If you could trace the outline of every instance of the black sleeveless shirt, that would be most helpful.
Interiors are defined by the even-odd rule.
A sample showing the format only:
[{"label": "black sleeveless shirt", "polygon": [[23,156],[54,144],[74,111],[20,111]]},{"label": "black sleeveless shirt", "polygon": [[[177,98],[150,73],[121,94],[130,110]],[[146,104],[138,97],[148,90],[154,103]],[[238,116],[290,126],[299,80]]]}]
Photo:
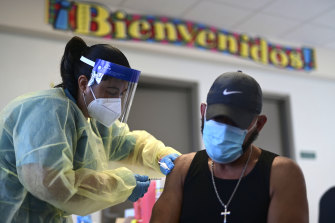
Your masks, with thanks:
[{"label": "black sleeveless shirt", "polygon": [[[237,190],[228,207],[227,211],[230,211],[230,215],[227,215],[227,223],[267,223],[267,216],[270,199],[269,193],[270,183],[270,173],[273,160],[277,155],[268,151],[262,150],[261,154],[258,161],[253,169],[247,176],[243,177]],[[221,213],[224,209],[216,196],[213,186],[211,175],[208,165],[208,156],[205,149],[197,152],[191,164],[185,179],[184,186],[182,207],[180,221],[182,223],[210,223],[223,222],[224,217]],[[236,185],[238,180],[227,180],[214,177],[216,186],[220,197],[224,204],[226,204],[232,193]]]}]

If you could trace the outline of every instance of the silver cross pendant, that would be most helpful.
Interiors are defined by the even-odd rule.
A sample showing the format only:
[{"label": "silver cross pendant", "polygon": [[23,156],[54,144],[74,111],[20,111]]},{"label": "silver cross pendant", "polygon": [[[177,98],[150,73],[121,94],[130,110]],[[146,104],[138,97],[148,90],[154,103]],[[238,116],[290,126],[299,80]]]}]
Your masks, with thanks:
[{"label": "silver cross pendant", "polygon": [[224,219],[223,223],[226,223],[227,222],[226,217],[227,219],[227,215],[230,215],[230,211],[227,211],[227,207],[225,205],[225,211],[220,213],[222,214],[220,215],[224,215]]}]

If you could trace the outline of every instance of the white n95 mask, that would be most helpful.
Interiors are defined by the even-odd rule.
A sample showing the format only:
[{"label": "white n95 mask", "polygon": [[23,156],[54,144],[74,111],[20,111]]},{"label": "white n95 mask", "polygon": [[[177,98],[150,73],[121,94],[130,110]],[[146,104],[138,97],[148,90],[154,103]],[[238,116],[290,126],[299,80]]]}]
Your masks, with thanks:
[{"label": "white n95 mask", "polygon": [[94,99],[87,107],[90,117],[95,119],[102,124],[107,127],[109,127],[120,117],[121,113],[121,98],[96,98],[91,88],[90,89],[94,97]]}]

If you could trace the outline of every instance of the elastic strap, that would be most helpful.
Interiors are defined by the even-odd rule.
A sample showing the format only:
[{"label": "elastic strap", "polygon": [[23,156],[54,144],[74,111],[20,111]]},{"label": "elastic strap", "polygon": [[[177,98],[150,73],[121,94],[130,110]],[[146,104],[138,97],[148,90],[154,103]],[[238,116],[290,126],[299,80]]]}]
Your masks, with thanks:
[{"label": "elastic strap", "polygon": [[81,56],[80,60],[85,63],[93,67],[94,67],[95,64],[96,63],[87,58],[83,56]]}]

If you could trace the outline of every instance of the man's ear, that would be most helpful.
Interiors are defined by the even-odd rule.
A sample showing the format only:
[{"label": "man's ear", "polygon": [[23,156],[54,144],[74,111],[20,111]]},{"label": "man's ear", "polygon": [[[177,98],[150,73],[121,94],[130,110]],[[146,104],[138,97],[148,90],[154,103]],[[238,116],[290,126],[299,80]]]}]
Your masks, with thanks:
[{"label": "man's ear", "polygon": [[267,121],[267,119],[266,115],[259,115],[257,121],[256,125],[257,127],[258,132],[260,132],[262,128],[263,128]]},{"label": "man's ear", "polygon": [[80,75],[78,78],[78,90],[80,90],[80,92],[85,92],[87,90],[88,86],[88,80],[86,76],[84,75]]},{"label": "man's ear", "polygon": [[205,104],[207,103],[201,103],[200,110],[202,118],[203,117],[204,117],[207,105]]}]

